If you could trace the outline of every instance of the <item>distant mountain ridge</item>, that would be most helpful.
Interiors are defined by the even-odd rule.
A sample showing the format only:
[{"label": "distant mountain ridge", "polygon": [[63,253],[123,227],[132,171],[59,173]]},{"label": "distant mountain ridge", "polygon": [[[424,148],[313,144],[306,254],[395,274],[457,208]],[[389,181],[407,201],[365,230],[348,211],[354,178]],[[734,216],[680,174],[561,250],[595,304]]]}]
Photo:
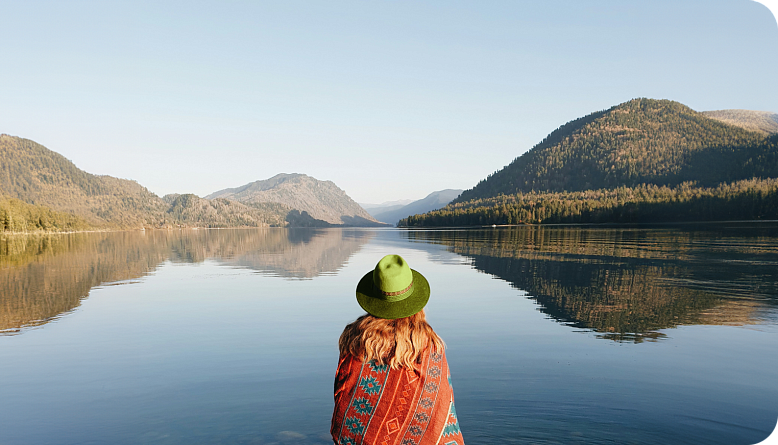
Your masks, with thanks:
[{"label": "distant mountain ridge", "polygon": [[313,218],[333,225],[374,226],[384,225],[374,218],[331,181],[321,181],[306,175],[295,173],[291,174],[279,174],[268,179],[252,182],[239,187],[221,190],[208,195],[206,199],[224,198],[243,203],[253,205],[264,203],[278,203],[305,212]]},{"label": "distant mountain ridge", "polygon": [[424,198],[412,202],[407,205],[377,213],[372,213],[377,220],[395,225],[402,219],[412,215],[421,214],[436,210],[446,206],[450,202],[461,194],[464,191],[460,189],[446,189],[433,192]]},{"label": "distant mountain ridge", "polygon": [[379,204],[361,203],[358,204],[366,210],[371,210],[380,208],[391,207],[401,207],[405,205],[409,204],[415,200],[412,199],[405,199],[401,200],[387,201]]},{"label": "distant mountain ridge", "polygon": [[378,204],[374,204],[358,203],[361,207],[367,211],[371,216],[375,217],[376,214],[397,210],[415,201],[411,199],[406,199],[402,200],[389,201]]},{"label": "distant mountain ridge", "polygon": [[579,191],[594,189],[609,189],[621,186],[632,187],[642,184],[649,184],[673,186],[685,181],[695,181],[701,185],[714,186],[723,181],[733,181],[755,177],[775,177],[778,173],[774,152],[770,152],[769,143],[763,133],[748,130],[713,119],[678,102],[640,98],[632,100],[603,111],[596,112],[567,123],[548,135],[544,140],[506,166],[480,182],[472,189],[464,191],[454,203],[518,193]]}]

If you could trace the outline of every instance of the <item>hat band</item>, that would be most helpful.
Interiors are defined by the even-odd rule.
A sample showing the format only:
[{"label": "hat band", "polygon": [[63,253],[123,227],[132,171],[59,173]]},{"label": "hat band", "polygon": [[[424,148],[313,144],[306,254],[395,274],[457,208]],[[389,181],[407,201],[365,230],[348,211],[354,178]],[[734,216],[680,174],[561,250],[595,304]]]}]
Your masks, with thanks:
[{"label": "hat band", "polygon": [[400,291],[392,292],[386,292],[382,290],[381,291],[382,295],[387,296],[395,296],[403,294],[411,289],[413,285],[413,281],[412,280],[408,287]]},{"label": "hat band", "polygon": [[410,285],[404,289],[399,291],[391,292],[387,292],[382,290],[373,284],[375,289],[380,293],[383,298],[380,297],[378,298],[386,301],[393,302],[402,300],[407,297],[409,293],[412,289],[414,283],[411,281]]}]

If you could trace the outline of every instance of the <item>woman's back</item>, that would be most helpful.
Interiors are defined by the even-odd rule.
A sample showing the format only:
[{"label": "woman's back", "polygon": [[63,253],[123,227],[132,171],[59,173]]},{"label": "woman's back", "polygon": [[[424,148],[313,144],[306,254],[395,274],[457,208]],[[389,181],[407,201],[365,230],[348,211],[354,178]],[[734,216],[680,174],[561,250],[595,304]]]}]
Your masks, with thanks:
[{"label": "woman's back", "polygon": [[[454,407],[453,390],[442,341],[427,323],[423,309],[429,295],[429,288],[423,276],[414,271],[410,283],[396,280],[393,285],[409,297],[401,305],[399,312],[382,300],[383,294],[396,296],[399,292],[386,285],[379,273],[380,267],[396,268],[397,264],[410,270],[400,256],[390,255],[381,260],[370,278],[372,289],[366,286],[363,279],[357,289],[359,304],[369,312],[346,327],[339,340],[340,354],[334,389],[335,407],[332,420],[331,433],[336,444],[464,445]],[[378,310],[365,297],[378,298]],[[424,301],[415,304],[412,299]],[[400,313],[401,317],[389,318]]]}]

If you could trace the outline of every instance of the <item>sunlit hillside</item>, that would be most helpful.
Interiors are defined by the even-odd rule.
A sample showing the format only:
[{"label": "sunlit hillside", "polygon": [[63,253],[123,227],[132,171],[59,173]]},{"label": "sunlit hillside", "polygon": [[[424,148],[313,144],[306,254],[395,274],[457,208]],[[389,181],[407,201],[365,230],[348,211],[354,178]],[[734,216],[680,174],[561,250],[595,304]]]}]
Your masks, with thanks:
[{"label": "sunlit hillside", "polygon": [[721,182],[760,177],[778,177],[777,142],[759,133],[750,131],[709,118],[677,102],[665,100],[635,99],[604,111],[596,112],[561,126],[529,151],[462,194],[455,202],[521,192],[555,192],[613,188],[621,186],[630,187],[645,183],[660,185],[676,185],[686,181],[697,181],[704,185],[715,185]]},{"label": "sunlit hillside", "polygon": [[765,134],[774,134],[778,133],[778,114],[770,112],[746,110],[718,110],[714,111],[705,111],[701,113],[705,116],[729,124],[741,127],[748,130],[755,131]]},{"label": "sunlit hillside", "polygon": [[402,220],[400,225],[417,226],[539,223],[652,222],[778,218],[778,188],[775,180],[778,176],[778,135],[767,136],[762,132],[752,131],[711,118],[676,102],[665,100],[635,99],[603,111],[590,114],[561,126],[533,148],[463,193],[446,208]]}]

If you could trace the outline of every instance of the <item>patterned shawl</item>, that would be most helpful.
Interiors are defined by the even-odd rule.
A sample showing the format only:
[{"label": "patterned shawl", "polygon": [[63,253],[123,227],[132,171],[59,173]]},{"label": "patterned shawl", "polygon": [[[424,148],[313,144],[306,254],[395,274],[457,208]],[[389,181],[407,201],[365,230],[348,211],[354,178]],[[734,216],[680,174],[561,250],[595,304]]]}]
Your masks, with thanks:
[{"label": "patterned shawl", "polygon": [[444,353],[430,353],[429,349],[421,355],[421,363],[417,369],[390,369],[388,365],[378,365],[373,361],[366,363],[348,354],[340,358],[335,383],[335,406],[330,430],[336,445],[464,445],[454,407],[453,391],[447,362]]}]

